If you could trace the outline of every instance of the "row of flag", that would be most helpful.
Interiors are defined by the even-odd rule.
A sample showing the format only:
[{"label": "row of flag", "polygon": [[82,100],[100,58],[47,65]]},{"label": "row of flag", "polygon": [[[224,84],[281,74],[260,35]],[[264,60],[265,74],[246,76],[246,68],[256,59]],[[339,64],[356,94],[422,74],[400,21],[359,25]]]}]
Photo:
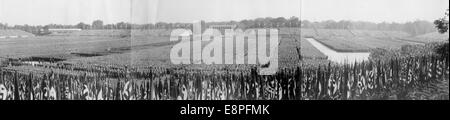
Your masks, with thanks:
[{"label": "row of flag", "polygon": [[[403,99],[407,99],[406,94],[408,90],[418,87],[426,83],[448,79],[449,68],[447,59],[428,57],[414,57],[398,59],[392,59],[388,61],[371,61],[342,65],[332,65],[304,68],[300,67],[280,69],[277,74],[269,76],[259,76],[256,69],[237,72],[230,70],[211,71],[195,70],[185,70],[177,68],[161,68],[131,69],[123,68],[107,69],[100,67],[84,67],[85,72],[74,72],[78,74],[69,74],[62,72],[53,71],[46,73],[30,73],[7,70],[0,68],[0,100],[295,100],[328,99],[342,100],[347,99],[385,99],[377,94],[388,94],[394,91]],[[72,67],[71,70],[81,68]]]}]

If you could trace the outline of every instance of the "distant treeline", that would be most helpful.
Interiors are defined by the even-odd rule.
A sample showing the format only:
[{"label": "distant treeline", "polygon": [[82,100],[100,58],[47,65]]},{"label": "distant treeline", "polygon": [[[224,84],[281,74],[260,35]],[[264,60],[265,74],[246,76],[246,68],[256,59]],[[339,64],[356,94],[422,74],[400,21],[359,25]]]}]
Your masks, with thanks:
[{"label": "distant treeline", "polygon": [[370,61],[351,64],[322,66],[309,68],[301,67],[285,69],[280,70],[276,75],[268,76],[258,76],[255,67],[247,72],[234,73],[233,70],[226,70],[222,72],[198,70],[184,70],[176,68],[160,68],[148,67],[148,69],[136,70],[124,68],[111,69],[107,66],[93,67],[86,71],[69,71],[65,73],[56,68],[47,73],[32,73],[0,68],[0,100],[384,100],[388,99],[395,100],[424,100],[429,99],[448,100],[448,86],[439,85],[448,82],[449,72],[449,63],[447,58],[432,56],[417,56],[419,57],[396,58],[384,61]]},{"label": "distant treeline", "polygon": [[[435,26],[432,22],[421,20],[417,20],[413,22],[399,23],[390,23],[386,22],[378,23],[359,21],[349,21],[345,20],[337,21],[331,20],[316,22],[305,20],[301,20],[296,17],[292,17],[288,19],[282,17],[274,18],[268,17],[266,18],[260,18],[237,21],[215,22],[207,22],[206,25],[212,25],[229,24],[236,25],[240,28],[244,29],[253,28],[269,28],[292,27],[312,28],[319,29],[351,29],[374,30],[382,30],[399,31],[403,31],[412,35],[418,35],[432,32],[436,31]],[[20,25],[8,26],[8,24],[0,23],[0,29],[20,29],[28,32],[35,33],[41,29],[50,28],[68,28],[91,29],[166,29],[183,28],[188,29],[192,28],[192,23],[172,23],[160,22],[153,24],[133,24],[125,22],[121,22],[113,24],[105,24],[100,20],[95,20],[90,24],[81,22],[75,25],[71,25],[51,24],[43,26],[41,25],[36,26],[26,25]]]}]

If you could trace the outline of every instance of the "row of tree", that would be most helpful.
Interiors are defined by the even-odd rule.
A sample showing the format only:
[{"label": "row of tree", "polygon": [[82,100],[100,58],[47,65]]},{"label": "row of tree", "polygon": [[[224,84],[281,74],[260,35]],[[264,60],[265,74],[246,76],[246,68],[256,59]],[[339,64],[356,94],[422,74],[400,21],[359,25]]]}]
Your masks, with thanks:
[{"label": "row of tree", "polygon": [[130,29],[132,28],[132,24],[124,22],[121,22],[113,24],[107,24],[105,25],[103,21],[99,20],[95,20],[92,24],[88,24],[81,22],[75,25],[71,25],[53,24],[49,24],[44,26],[40,25],[38,25],[34,26],[25,24],[26,25],[18,25],[10,26],[6,23],[0,23],[0,29],[18,29],[22,30],[35,34],[40,34],[41,30],[44,29],[72,29],[76,28],[85,30],[90,29]]},{"label": "row of tree", "polygon": [[[220,24],[229,24],[236,25],[240,28],[244,29],[253,28],[269,28],[292,27],[312,28],[319,29],[352,29],[375,30],[403,31],[413,35],[418,35],[432,32],[436,31],[435,26],[432,22],[421,20],[417,20],[413,22],[399,23],[390,23],[386,22],[378,23],[359,21],[350,21],[344,20],[338,21],[330,20],[318,22],[314,22],[306,20],[301,20],[296,17],[292,17],[288,19],[282,17],[274,18],[269,17],[265,18],[260,18],[245,20],[238,21],[216,22],[209,22],[205,25]],[[6,24],[0,24],[0,28],[5,29],[10,28],[15,29],[19,29],[30,32],[34,33],[40,29],[53,28],[68,28],[91,29],[157,29],[165,29],[184,28],[188,29],[192,28],[192,23],[172,23],[160,22],[153,24],[133,24],[124,22],[120,22],[115,24],[107,24],[105,25],[103,21],[99,20],[95,20],[92,24],[88,24],[81,22],[75,25],[69,25],[51,24],[43,26],[17,25],[10,27]]]}]

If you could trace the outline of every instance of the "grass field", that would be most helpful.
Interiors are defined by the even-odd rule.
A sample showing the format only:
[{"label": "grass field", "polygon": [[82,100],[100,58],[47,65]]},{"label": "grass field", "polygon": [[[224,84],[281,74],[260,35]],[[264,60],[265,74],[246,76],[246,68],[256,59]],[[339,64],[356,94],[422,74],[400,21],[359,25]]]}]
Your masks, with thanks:
[{"label": "grass field", "polygon": [[[133,36],[123,37],[116,35],[107,36],[106,33],[115,34],[125,33],[127,31],[118,31],[104,30],[105,34],[98,30],[91,30],[89,31],[79,32],[69,35],[58,35],[42,36],[30,38],[4,39],[0,40],[0,57],[5,59],[6,58],[18,59],[19,58],[38,57],[63,59],[62,63],[77,64],[113,65],[130,66],[172,66],[169,58],[170,50],[176,42],[170,42],[167,30],[157,30],[151,31],[133,30],[132,32]],[[280,66],[285,67],[295,67],[299,62],[295,41],[285,36],[280,36],[279,58]],[[196,65],[195,65],[189,67],[202,68]],[[225,66],[217,65],[220,68]],[[207,43],[203,43],[205,46]]]},{"label": "grass field", "polygon": [[[126,53],[118,54],[114,54],[102,56],[93,57],[85,58],[78,58],[65,61],[71,63],[84,63],[107,64],[117,64],[135,66],[171,66],[170,55],[170,51],[174,44],[169,45],[157,46],[153,46],[145,47],[141,49],[136,49]],[[283,67],[289,67],[296,66],[299,62],[298,54],[297,54],[295,41],[292,39],[280,36],[279,57],[279,64]],[[169,41],[169,37],[152,37],[148,38],[147,36],[136,36],[132,38],[133,45],[140,45],[135,41],[143,41],[137,39],[148,39],[151,41],[160,43]],[[204,46],[207,44],[205,43],[202,45]],[[193,66],[198,66],[197,64]]]},{"label": "grass field", "polygon": [[114,47],[128,46],[130,42],[129,39],[121,38],[99,37],[77,37],[55,36],[43,36],[45,37],[22,38],[12,39],[8,39],[0,40],[0,56],[5,57],[16,58],[34,56],[50,56],[67,55],[71,53],[89,52],[98,51],[103,51],[109,48]]}]

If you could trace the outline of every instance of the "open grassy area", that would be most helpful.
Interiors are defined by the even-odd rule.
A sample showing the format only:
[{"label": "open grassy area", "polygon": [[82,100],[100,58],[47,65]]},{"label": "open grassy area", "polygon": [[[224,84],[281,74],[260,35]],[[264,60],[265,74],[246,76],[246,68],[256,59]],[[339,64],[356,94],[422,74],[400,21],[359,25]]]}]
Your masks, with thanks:
[{"label": "open grassy area", "polygon": [[[136,66],[172,66],[169,58],[170,50],[176,42],[169,42],[170,30],[162,29],[156,29],[154,30],[93,30],[81,31],[66,35],[54,36],[56,35],[27,38],[5,39],[0,39],[0,57],[5,58],[21,58],[35,56],[51,57],[64,59],[65,63],[88,64],[106,64]],[[327,57],[304,39],[308,37],[313,37],[327,46],[338,51],[368,51],[375,48],[399,48],[403,45],[412,43],[398,38],[407,38],[409,35],[405,33],[396,31],[384,31],[352,30],[303,29],[293,28],[280,28],[279,63],[281,67],[294,67],[302,63],[316,62],[320,61],[328,64]],[[304,62],[300,62],[297,48],[299,48]],[[432,35],[423,35],[422,37],[426,37],[433,38]],[[128,34],[132,36],[121,36],[121,34]],[[435,40],[438,39],[438,35],[434,35]],[[203,43],[204,46],[209,43]]]}]

